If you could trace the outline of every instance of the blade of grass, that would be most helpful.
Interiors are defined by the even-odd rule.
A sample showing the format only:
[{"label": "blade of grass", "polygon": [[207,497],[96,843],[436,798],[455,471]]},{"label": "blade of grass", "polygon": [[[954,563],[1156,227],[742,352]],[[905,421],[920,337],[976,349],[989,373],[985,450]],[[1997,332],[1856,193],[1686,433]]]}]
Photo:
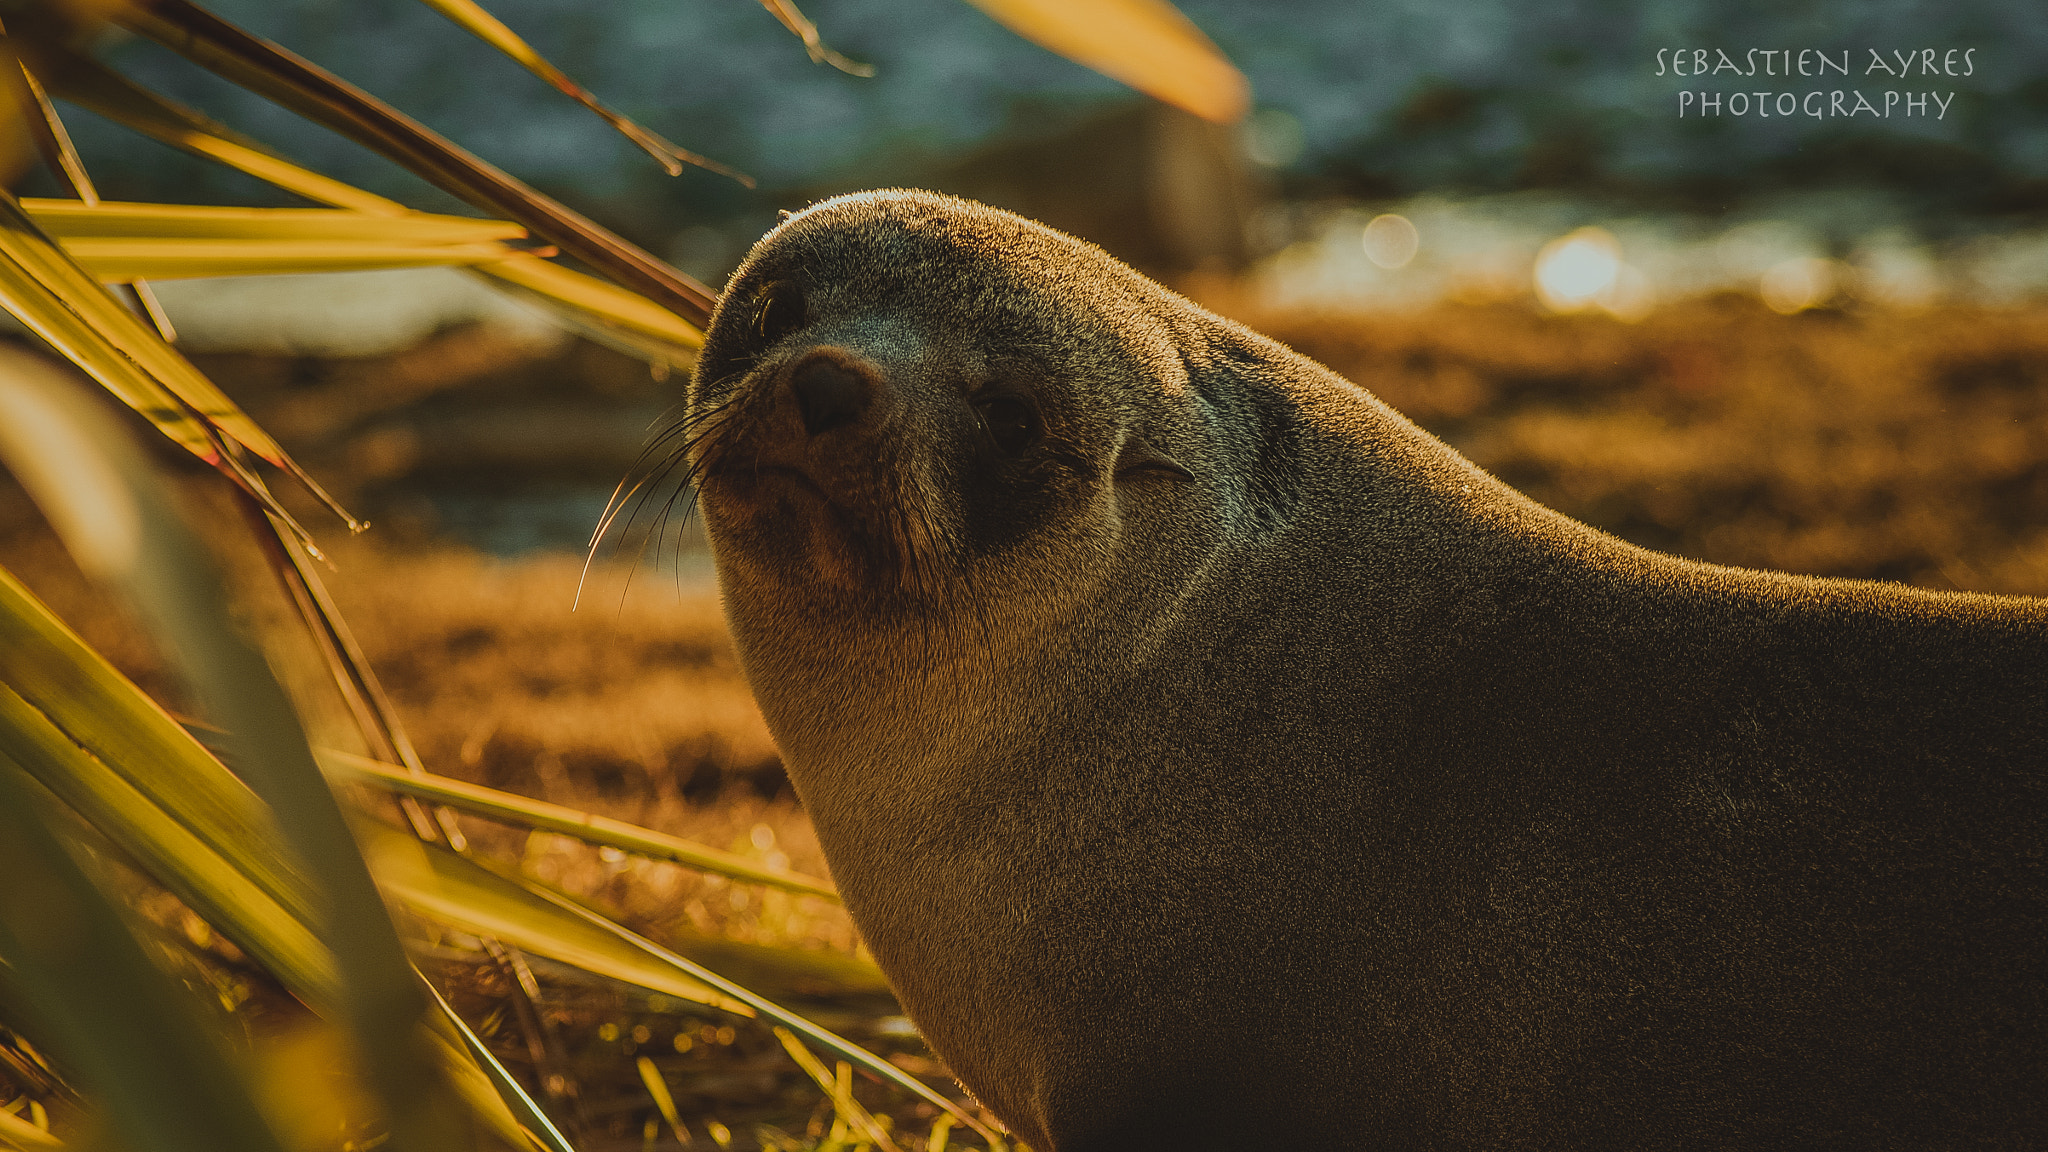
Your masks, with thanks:
[{"label": "blade of grass", "polygon": [[492,278],[500,288],[512,288],[568,315],[587,317],[636,343],[623,350],[646,359],[664,361],[686,369],[694,363],[694,355],[705,339],[699,327],[685,321],[678,313],[651,301],[646,297],[548,261],[528,256],[470,268],[470,273]]},{"label": "blade of grass", "polygon": [[101,279],[123,279],[128,266],[140,263],[164,264],[172,275],[232,275],[284,271],[322,271],[348,268],[491,262],[522,254],[497,241],[525,238],[526,230],[515,223],[416,213],[392,216],[337,209],[267,209],[33,199],[21,201],[21,208],[34,223]]},{"label": "blade of grass", "polygon": [[793,34],[802,41],[813,63],[826,63],[839,70],[858,77],[872,77],[875,71],[873,66],[849,59],[824,44],[815,24],[803,15],[791,0],[761,0],[762,5]]},{"label": "blade of grass", "polygon": [[114,238],[327,241],[355,241],[380,244],[457,245],[526,238],[526,228],[513,222],[411,212],[398,216],[340,209],[254,208],[30,198],[20,199],[21,208],[46,234],[59,240]]},{"label": "blade of grass", "polygon": [[[502,1089],[509,1088],[521,1098],[525,1095],[432,986],[415,967],[414,976],[430,1007],[424,1023],[424,1033],[434,1047],[457,1095],[469,1106],[471,1113],[488,1125],[513,1148],[522,1147],[531,1140],[527,1127],[515,1113]],[[565,1148],[547,1152],[574,1152]],[[503,1080],[491,1074],[493,1067]]]},{"label": "blade of grass", "polygon": [[741,1015],[753,1016],[753,1007],[708,985],[694,967],[594,927],[586,917],[568,914],[546,896],[518,882],[499,875],[443,847],[377,826],[363,827],[365,852],[381,886],[423,918],[494,938],[524,950],[606,976]]},{"label": "blade of grass", "polygon": [[523,238],[526,229],[514,223],[415,213],[392,217],[347,210],[231,208],[40,199],[21,202],[27,215],[93,275],[102,280],[293,273],[500,262],[527,254],[496,241]]},{"label": "blade of grass", "polygon": [[55,804],[0,747],[0,902],[0,975],[19,992],[44,1045],[74,1073],[126,1147],[154,1152],[214,1152],[222,1148],[284,1152],[187,992],[154,967],[128,929],[114,900],[96,885],[55,832],[64,822]]},{"label": "blade of grass", "polygon": [[[64,310],[88,327],[101,347],[85,358],[97,362],[116,356],[133,362],[141,371],[100,376],[67,347],[59,350],[145,416],[181,407],[164,395],[165,391],[262,457],[283,467],[285,451],[225,395],[100,286],[97,280],[70,258],[34,224],[12,197],[0,192],[0,255],[22,275],[34,280]],[[27,325],[55,326],[34,307],[24,306],[20,311],[11,299],[7,306]],[[192,433],[182,432],[172,436],[184,444]]]},{"label": "blade of grass", "polygon": [[0,1109],[0,1146],[11,1147],[26,1152],[41,1152],[63,1148],[64,1144],[48,1132],[4,1109]]},{"label": "blade of grass", "polygon": [[71,188],[73,195],[86,202],[98,202],[97,192],[66,128],[44,89],[24,63],[15,58],[11,50],[5,53],[9,81],[13,81],[15,70],[19,75],[17,98],[23,105],[30,131],[47,166],[56,177]]},{"label": "blade of grass", "polygon": [[1165,0],[967,0],[1010,29],[1056,53],[1213,122],[1228,124],[1242,119],[1250,104],[1250,87],[1245,78],[1187,18]]},{"label": "blade of grass", "polygon": [[[8,67],[10,78],[17,71],[35,112],[26,117],[47,166],[66,184],[81,203],[95,207],[100,201],[96,188],[84,166],[65,125],[44,88],[25,65],[16,60]],[[137,309],[167,343],[175,343],[176,331],[147,281],[135,278],[123,287]]]},{"label": "blade of grass", "polygon": [[113,10],[116,21],[230,80],[389,157],[452,194],[489,213],[520,222],[563,251],[699,326],[708,322],[715,296],[705,287],[618,236],[508,176],[362,90],[278,46],[261,39],[184,0],[139,0]]},{"label": "blade of grass", "polygon": [[[435,1009],[433,1026],[436,1035],[459,1046],[483,1083],[469,1086],[465,1094],[476,1096],[475,1105],[499,1114],[511,1123],[515,1138],[524,1138],[545,1152],[576,1152],[570,1143],[484,1043],[460,1017],[427,979],[415,969],[415,973]],[[489,1096],[478,1095],[479,1089],[488,1090]]]},{"label": "blade of grass", "polygon": [[592,1123],[556,1021],[543,1010],[539,983],[523,953],[489,936],[480,938],[485,950],[509,985],[510,1001],[532,1063],[534,1079],[544,1085],[552,1101],[571,1110],[576,1127],[582,1132],[592,1131]]},{"label": "blade of grass", "polygon": [[73,50],[57,39],[16,37],[13,42],[33,72],[53,95],[154,139],[236,169],[315,202],[372,214],[398,216],[410,211],[401,204],[303,168],[259,142],[137,84],[93,58]]},{"label": "blade of grass", "polygon": [[687,1143],[690,1139],[689,1132],[680,1117],[671,1094],[659,1070],[650,1058],[643,1055],[636,1060],[636,1067],[645,1086],[659,1113],[668,1124],[679,1143]]},{"label": "blade of grass", "polygon": [[103,281],[125,281],[139,278],[166,279],[314,273],[478,264],[503,260],[514,251],[499,243],[451,244],[379,244],[363,241],[219,240],[174,238],[166,239],[119,237],[63,240],[62,247],[90,273]]},{"label": "blade of grass", "polygon": [[386,909],[281,688],[232,625],[218,596],[222,583],[168,502],[138,448],[106,413],[92,407],[71,381],[26,354],[14,353],[0,374],[1,438],[11,469],[46,513],[82,569],[122,592],[193,684],[204,707],[232,733],[243,776],[269,805],[296,856],[304,863],[318,893],[322,934],[333,950],[344,988],[342,1011],[391,1132],[391,1144],[404,1152],[456,1147],[463,1127],[436,1088],[445,1078],[416,1030],[426,1011]]},{"label": "blade of grass", "polygon": [[320,748],[314,751],[323,769],[338,779],[364,783],[500,821],[562,833],[590,844],[613,847],[651,859],[666,860],[740,880],[838,901],[836,890],[823,881],[792,873],[771,871],[741,857],[703,845],[613,819],[445,777],[428,774],[414,774],[401,767],[336,750]]},{"label": "blade of grass", "polygon": [[507,56],[572,99],[578,101],[658,161],[671,176],[680,175],[686,163],[731,177],[749,188],[755,187],[753,179],[727,166],[684,150],[602,104],[588,91],[537,52],[527,42],[473,0],[421,0],[429,6]]},{"label": "blade of grass", "polygon": [[[252,500],[242,500],[243,513],[270,569],[298,613],[369,748],[419,775],[425,769],[374,673],[327,592],[311,554],[288,532],[288,526]],[[453,813],[440,809],[433,819],[410,797],[400,799],[400,807],[417,836],[427,840],[444,833],[451,847],[462,851],[467,843]]]},{"label": "blade of grass", "polygon": [[849,1066],[845,1061],[838,1065],[839,1075],[828,1071],[794,1034],[785,1028],[777,1026],[773,1031],[787,1052],[818,1085],[833,1102],[835,1113],[861,1132],[866,1139],[888,1152],[901,1152],[870,1112],[853,1099],[850,1089]]},{"label": "blade of grass", "polygon": [[144,315],[166,343],[177,343],[178,333],[147,280],[137,279],[125,285]]}]

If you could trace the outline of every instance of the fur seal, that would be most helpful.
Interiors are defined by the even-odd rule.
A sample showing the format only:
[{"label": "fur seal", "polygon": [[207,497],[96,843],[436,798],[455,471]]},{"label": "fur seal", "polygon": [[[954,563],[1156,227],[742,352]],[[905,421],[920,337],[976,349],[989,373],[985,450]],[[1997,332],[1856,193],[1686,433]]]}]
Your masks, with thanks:
[{"label": "fur seal", "polygon": [[2048,602],[1713,567],[1639,549],[1533,503],[1327,369],[1164,290],[1089,245],[1007,213],[931,193],[877,192],[838,198],[793,215],[758,243],[724,292],[688,394],[687,459],[743,664],[856,923],[916,1024],[965,1084],[1035,1149],[2024,1147],[2048,1140]]}]

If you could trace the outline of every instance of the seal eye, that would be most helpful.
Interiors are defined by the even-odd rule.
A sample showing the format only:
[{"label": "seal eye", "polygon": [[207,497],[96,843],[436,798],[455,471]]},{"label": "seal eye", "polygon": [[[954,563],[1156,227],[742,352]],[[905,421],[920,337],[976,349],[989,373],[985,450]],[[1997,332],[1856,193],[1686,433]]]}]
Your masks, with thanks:
[{"label": "seal eye", "polygon": [[1038,432],[1038,422],[1036,413],[1028,402],[1013,396],[999,396],[975,405],[983,425],[999,449],[1005,453],[1013,455],[1028,447]]},{"label": "seal eye", "polygon": [[761,348],[766,349],[801,327],[806,319],[804,297],[798,284],[786,281],[777,281],[765,286],[757,299],[753,326]]}]

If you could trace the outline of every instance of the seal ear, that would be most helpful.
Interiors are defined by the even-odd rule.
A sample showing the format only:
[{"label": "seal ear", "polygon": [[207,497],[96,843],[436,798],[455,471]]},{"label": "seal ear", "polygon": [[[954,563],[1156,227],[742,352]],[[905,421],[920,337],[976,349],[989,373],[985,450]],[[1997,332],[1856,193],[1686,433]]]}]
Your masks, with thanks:
[{"label": "seal ear", "polygon": [[1140,436],[1133,435],[1126,438],[1119,452],[1113,471],[1117,479],[1129,478],[1137,474],[1149,474],[1191,480],[1195,477],[1190,470],[1154,447]]}]

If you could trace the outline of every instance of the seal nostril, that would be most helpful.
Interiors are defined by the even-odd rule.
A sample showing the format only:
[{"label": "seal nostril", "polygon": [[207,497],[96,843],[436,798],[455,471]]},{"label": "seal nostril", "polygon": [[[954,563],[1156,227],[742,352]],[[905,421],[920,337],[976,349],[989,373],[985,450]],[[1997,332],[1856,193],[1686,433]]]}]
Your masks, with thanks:
[{"label": "seal nostril", "polygon": [[800,367],[790,382],[807,435],[816,436],[854,421],[865,407],[868,399],[868,388],[859,375],[830,360],[820,359]]}]

